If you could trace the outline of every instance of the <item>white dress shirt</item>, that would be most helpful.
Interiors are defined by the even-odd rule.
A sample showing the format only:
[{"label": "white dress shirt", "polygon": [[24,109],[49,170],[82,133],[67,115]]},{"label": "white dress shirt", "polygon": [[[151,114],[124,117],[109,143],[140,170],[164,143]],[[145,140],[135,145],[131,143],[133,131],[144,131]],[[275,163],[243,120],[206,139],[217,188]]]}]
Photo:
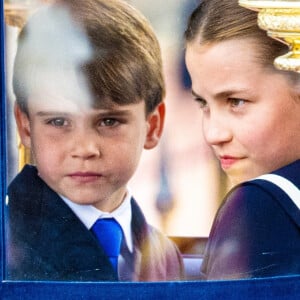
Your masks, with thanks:
[{"label": "white dress shirt", "polygon": [[98,218],[113,218],[119,223],[122,228],[128,249],[132,254],[133,250],[133,241],[131,227],[131,219],[132,215],[131,208],[131,193],[127,190],[126,196],[120,206],[112,212],[108,213],[109,212],[104,212],[91,205],[83,205],[75,203],[64,197],[60,195],[63,200],[70,208],[86,227],[89,231]]}]

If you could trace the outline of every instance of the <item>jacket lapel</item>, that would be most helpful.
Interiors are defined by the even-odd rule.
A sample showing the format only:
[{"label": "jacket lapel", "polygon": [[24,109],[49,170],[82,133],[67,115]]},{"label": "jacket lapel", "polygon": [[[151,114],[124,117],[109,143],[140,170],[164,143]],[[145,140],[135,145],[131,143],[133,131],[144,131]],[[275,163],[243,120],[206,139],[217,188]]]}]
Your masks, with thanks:
[{"label": "jacket lapel", "polygon": [[[41,229],[40,241],[41,253],[47,253],[49,261],[56,265],[56,266],[65,277],[75,277],[81,280],[85,279],[110,280],[117,280],[117,276],[114,272],[110,263],[102,248],[92,234],[83,224],[71,210],[63,201],[60,197],[47,187],[44,190],[43,204],[41,210],[41,214],[43,221],[43,225]],[[48,236],[46,241],[44,236]]]},{"label": "jacket lapel", "polygon": [[23,241],[19,244],[26,249],[19,249],[25,253],[26,260],[31,262],[32,266],[30,272],[40,275],[40,279],[59,280],[72,280],[113,281],[117,280],[117,275],[114,271],[106,255],[91,232],[86,228],[72,211],[57,194],[42,181],[37,174],[36,168],[30,166],[25,167],[11,187],[9,191],[10,199],[10,205],[8,209],[9,214],[16,217],[11,217],[11,228],[16,229],[16,233],[17,239]]}]

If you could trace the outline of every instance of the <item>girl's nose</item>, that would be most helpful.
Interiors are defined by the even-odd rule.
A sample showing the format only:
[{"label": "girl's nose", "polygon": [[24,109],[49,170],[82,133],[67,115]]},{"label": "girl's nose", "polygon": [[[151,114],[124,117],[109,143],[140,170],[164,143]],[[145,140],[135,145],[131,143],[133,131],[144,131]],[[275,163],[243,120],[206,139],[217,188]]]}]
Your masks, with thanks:
[{"label": "girl's nose", "polygon": [[219,145],[231,141],[232,137],[232,132],[228,123],[228,122],[220,117],[220,118],[216,116],[210,116],[210,117],[203,120],[203,126],[204,136],[207,143],[211,146]]}]

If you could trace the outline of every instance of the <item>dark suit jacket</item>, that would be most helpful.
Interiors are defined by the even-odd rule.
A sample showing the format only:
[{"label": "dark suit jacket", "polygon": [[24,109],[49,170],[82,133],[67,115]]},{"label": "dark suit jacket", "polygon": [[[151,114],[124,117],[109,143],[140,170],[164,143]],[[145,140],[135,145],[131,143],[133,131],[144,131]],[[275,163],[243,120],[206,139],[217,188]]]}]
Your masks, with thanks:
[{"label": "dark suit jacket", "polygon": [[[38,176],[36,168],[32,166],[25,166],[21,173],[13,180],[8,189],[8,202],[6,212],[7,221],[6,236],[6,245],[7,263],[6,278],[13,280],[61,280],[84,281],[117,281],[117,275],[113,270],[106,255],[91,232],[86,228],[72,211],[53,190],[48,187]],[[172,242],[146,223],[145,219],[136,202],[132,198],[132,225],[135,253],[134,280],[141,281],[170,280],[178,280],[182,278],[182,262],[179,252]]]},{"label": "dark suit jacket", "polygon": [[[239,184],[228,194],[218,212],[212,227],[202,266],[203,279],[227,279],[261,277],[300,274],[300,211],[286,193],[277,186],[269,182],[261,180],[255,180]],[[287,178],[299,188],[300,184],[300,160],[299,160],[273,173]]]}]

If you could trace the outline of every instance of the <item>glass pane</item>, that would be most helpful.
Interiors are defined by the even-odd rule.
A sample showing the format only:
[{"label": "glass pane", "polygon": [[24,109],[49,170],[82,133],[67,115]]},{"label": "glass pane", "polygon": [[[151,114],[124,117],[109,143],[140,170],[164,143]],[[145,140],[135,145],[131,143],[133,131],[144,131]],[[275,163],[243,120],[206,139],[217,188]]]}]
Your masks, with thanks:
[{"label": "glass pane", "polygon": [[[197,106],[192,100],[190,94],[190,81],[184,66],[184,57],[183,44],[181,39],[188,14],[196,6],[188,1],[168,1],[163,4],[159,1],[128,1],[141,11],[149,19],[160,42],[167,90],[165,101],[167,108],[167,116],[162,137],[158,146],[150,151],[144,150],[139,164],[128,185],[129,189],[141,208],[149,224],[153,225],[176,243],[184,255],[198,255],[194,258],[196,263],[195,272],[199,270],[199,257],[203,251],[212,221],[223,192],[223,186],[218,184],[223,177],[210,151],[206,146],[202,138],[199,114]],[[27,19],[38,9],[42,2],[52,1],[23,1],[5,1],[6,31],[7,138],[8,156],[7,185],[12,181],[25,164],[36,164],[33,160],[29,149],[22,144],[16,128],[13,111],[16,98],[15,91],[12,86],[13,78],[13,69],[18,43],[18,36]],[[82,98],[88,98],[88,92],[84,94],[85,84],[79,90],[77,84],[82,78],[73,77],[73,71],[68,75],[68,80],[72,77],[75,81],[58,80],[55,74],[51,74],[52,67],[48,65],[49,71],[48,77],[36,77],[41,81],[45,79],[47,87],[51,86],[51,95],[67,91]],[[38,48],[45,43],[45,49],[49,54],[58,53],[63,45],[59,43],[49,42],[50,36],[45,37],[43,24],[36,24],[32,30],[41,36],[36,42]],[[75,50],[85,44],[86,37],[80,31],[75,33],[75,38],[80,38],[78,46],[66,51],[67,55],[63,60],[70,59],[71,55],[87,55],[89,49],[80,48],[82,52]],[[66,20],[66,25],[62,31],[53,32],[58,35],[63,35],[66,41],[74,32],[69,31],[68,15],[62,15],[59,21]],[[7,249],[8,257],[16,261],[21,260],[23,254],[17,249]],[[37,280],[45,278],[33,278],[29,275],[20,279],[31,280]],[[34,217],[34,211],[29,209],[26,213],[30,215],[29,219]],[[49,96],[44,93],[40,98],[47,102]],[[29,58],[35,51],[33,47],[28,55]],[[61,122],[61,115],[54,121]],[[57,67],[54,56],[53,66]],[[26,235],[27,227],[24,233],[17,233]],[[34,184],[30,189],[35,190]],[[31,246],[30,251],[36,250]],[[169,18],[164,18],[167,13]]]},{"label": "glass pane", "polygon": [[[185,260],[185,268],[191,267],[188,279],[198,278],[202,254],[214,215],[227,188],[225,177],[219,169],[210,151],[205,145],[201,133],[201,126],[196,105],[190,98],[190,81],[184,66],[184,46],[181,40],[187,17],[196,4],[191,1],[152,1],[135,1],[129,2],[144,13],[150,21],[159,40],[161,46],[167,90],[165,101],[167,108],[167,117],[162,138],[158,146],[151,151],[144,151],[137,169],[128,184],[129,190],[136,199],[148,222],[156,227],[178,245]],[[11,231],[6,230],[7,241],[6,258],[17,265],[23,262],[26,251],[30,251],[32,258],[39,258],[31,265],[22,267],[27,270],[22,277],[11,277],[6,274],[3,279],[34,280],[67,280],[71,281],[116,280],[116,277],[102,278],[75,274],[77,269],[68,270],[72,276],[58,277],[52,276],[54,269],[47,262],[49,253],[54,253],[69,238],[68,245],[64,244],[65,255],[61,262],[67,264],[72,260],[72,266],[82,263],[75,257],[81,257],[80,246],[74,241],[77,235],[68,233],[60,240],[58,228],[66,225],[73,201],[56,191],[65,204],[63,212],[59,209],[61,216],[53,229],[46,220],[51,216],[46,213],[39,221],[40,231],[36,230],[37,209],[49,213],[48,207],[31,205],[24,207],[22,203],[15,203],[13,208],[9,201],[5,203],[7,219],[14,223],[16,215],[24,225],[17,228],[17,237],[30,235],[34,238],[40,236],[29,246],[24,244],[24,249],[11,247]],[[21,141],[16,127],[13,113],[16,94],[12,86],[13,78],[13,68],[18,42],[18,36],[27,19],[44,3],[52,1],[5,1],[6,29],[6,101],[7,113],[6,117],[7,155],[8,169],[4,177],[8,186],[26,164],[35,165],[36,163],[28,147],[24,147],[25,137]],[[53,65],[48,65],[49,73],[44,77],[37,76],[39,88],[44,87],[41,83],[46,84],[50,96],[45,93],[38,94],[39,98],[47,102],[51,97],[70,92],[73,97],[77,97],[79,102],[83,99],[89,99],[90,86],[86,84],[84,77],[78,77],[72,68],[67,77],[57,77],[57,73],[51,73],[53,66],[57,67],[57,61],[53,60]],[[67,55],[58,63],[71,59],[73,54],[85,59],[90,50],[85,43],[86,37],[80,29],[73,37],[78,40],[78,46],[66,51]],[[69,115],[50,111],[52,112],[37,111],[37,115],[47,124],[62,127],[69,124]],[[60,52],[62,44],[49,42],[48,37],[43,34],[43,24],[35,25],[32,31],[42,33],[37,41],[38,48],[45,43],[45,51],[50,54]],[[54,35],[63,35],[65,41],[74,33],[73,29],[64,31],[73,22],[68,20],[68,14],[62,14],[58,21],[68,22]],[[127,122],[117,119],[118,114],[101,119],[101,126],[112,127],[117,123]],[[120,262],[126,267],[126,255],[132,263],[139,254],[130,251],[128,244]],[[51,233],[52,241],[48,244],[43,240],[43,250],[47,250],[46,255],[40,255],[41,248],[37,241],[43,237],[43,233]],[[29,180],[24,187],[31,192],[27,198],[34,197],[37,190],[35,184]],[[33,276],[31,267],[44,268],[41,276]],[[132,280],[134,272],[133,268],[130,272],[122,280]],[[164,279],[149,276],[145,281],[152,280],[158,281]],[[87,183],[94,175],[89,173],[83,181]],[[74,224],[86,230],[84,221]],[[64,231],[59,233],[73,232],[71,227],[64,227]],[[59,100],[54,103],[59,107],[64,102]],[[32,130],[34,125],[29,123],[27,129]],[[33,48],[29,55],[36,56]],[[97,269],[84,269],[92,273]],[[83,174],[77,173],[72,177],[79,177]],[[42,149],[41,143],[34,146]],[[14,226],[5,228],[16,230]],[[84,113],[76,115],[79,119]],[[77,218],[76,212],[71,218]],[[126,121],[126,114],[121,114]],[[53,143],[58,142],[53,138]],[[110,265],[105,266],[110,270]]]}]

